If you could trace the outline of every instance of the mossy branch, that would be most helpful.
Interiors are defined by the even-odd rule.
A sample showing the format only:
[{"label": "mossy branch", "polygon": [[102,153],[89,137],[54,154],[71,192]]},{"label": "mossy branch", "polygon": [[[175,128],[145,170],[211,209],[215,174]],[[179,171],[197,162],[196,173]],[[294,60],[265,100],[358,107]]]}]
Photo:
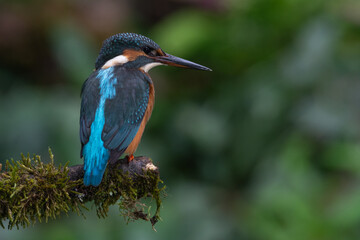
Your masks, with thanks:
[{"label": "mossy branch", "polygon": [[[4,228],[4,221],[8,220],[8,228],[11,229],[15,226],[24,228],[37,221],[42,222],[43,220],[54,219],[62,214],[67,214],[71,211],[83,216],[83,210],[87,210],[85,202],[94,201],[98,217],[105,218],[110,205],[118,204],[120,212],[128,221],[140,219],[150,221],[153,226],[158,221],[161,202],[160,196],[164,187],[158,188],[162,182],[159,177],[159,172],[157,167],[153,165],[151,160],[146,157],[137,157],[129,163],[126,158],[109,163],[102,182],[98,187],[84,187],[83,182],[83,165],[55,167],[53,153],[49,149],[50,157],[50,163],[43,163],[38,155],[32,157],[23,155],[19,161],[12,160],[7,162],[4,168],[0,173],[0,224]],[[148,197],[156,201],[156,213],[150,218],[149,207],[140,200]]]}]

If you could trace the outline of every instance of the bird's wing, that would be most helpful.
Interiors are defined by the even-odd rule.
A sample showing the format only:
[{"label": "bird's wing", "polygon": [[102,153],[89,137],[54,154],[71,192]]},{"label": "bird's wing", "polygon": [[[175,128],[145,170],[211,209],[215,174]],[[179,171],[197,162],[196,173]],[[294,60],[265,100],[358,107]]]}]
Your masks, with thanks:
[{"label": "bird's wing", "polygon": [[[114,67],[113,76],[117,78],[116,84],[114,86],[116,90],[116,95],[111,99],[107,99],[105,105],[105,124],[102,133],[102,138],[105,148],[115,151],[122,155],[135,136],[139,128],[147,107],[150,89],[148,81],[148,76],[144,74],[139,70],[135,69],[125,69],[121,67]],[[100,100],[100,92],[98,74],[96,70],[85,82],[83,86],[81,95],[82,99],[81,105],[80,126],[80,137],[82,148],[80,153],[82,158],[82,149],[89,141],[91,130],[91,125],[95,118],[95,114]]]},{"label": "bird's wing", "polygon": [[82,150],[84,146],[89,140],[91,129],[91,125],[94,120],[97,107],[98,107],[100,98],[99,91],[99,82],[96,76],[98,75],[94,72],[84,83],[82,87],[81,94],[82,102],[81,100],[80,121],[80,129],[81,151],[81,158],[82,156]]},{"label": "bird's wing", "polygon": [[115,85],[116,93],[115,97],[106,101],[105,106],[105,123],[102,134],[102,139],[106,148],[114,151],[120,154],[122,154],[130,144],[137,133],[146,111],[149,99],[149,93],[150,89],[148,76],[139,70],[135,69],[125,69],[121,67],[114,67],[114,74],[117,78],[117,81]]}]

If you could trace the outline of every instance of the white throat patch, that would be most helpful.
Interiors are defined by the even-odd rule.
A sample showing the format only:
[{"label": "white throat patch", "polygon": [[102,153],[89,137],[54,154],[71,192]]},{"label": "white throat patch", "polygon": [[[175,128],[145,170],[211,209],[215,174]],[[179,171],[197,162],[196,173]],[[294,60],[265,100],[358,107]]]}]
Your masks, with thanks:
[{"label": "white throat patch", "polygon": [[157,62],[152,62],[154,63],[149,63],[145,65],[142,67],[141,68],[144,72],[148,72],[150,70],[154,67],[161,65],[165,65],[164,64]]},{"label": "white throat patch", "polygon": [[118,55],[120,56],[117,56],[109,60],[104,64],[102,68],[107,68],[117,65],[121,65],[127,63],[129,60],[126,56],[122,55]]}]

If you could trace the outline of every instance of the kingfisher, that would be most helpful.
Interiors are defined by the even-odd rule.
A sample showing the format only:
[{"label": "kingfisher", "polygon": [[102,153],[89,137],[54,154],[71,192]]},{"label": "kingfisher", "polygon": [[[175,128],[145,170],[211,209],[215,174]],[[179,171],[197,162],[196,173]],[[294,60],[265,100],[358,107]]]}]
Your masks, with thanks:
[{"label": "kingfisher", "polygon": [[145,128],[153,110],[155,94],[153,81],[148,73],[154,66],[165,65],[211,71],[209,68],[166,53],[152,40],[139,34],[131,33],[120,33],[110,37],[103,42],[102,47],[96,61],[94,70],[84,83],[81,93],[80,128],[81,155],[84,159],[84,186],[98,186],[101,182],[108,162],[119,159],[122,154],[126,154],[128,161],[132,161],[136,150],[139,144]]}]

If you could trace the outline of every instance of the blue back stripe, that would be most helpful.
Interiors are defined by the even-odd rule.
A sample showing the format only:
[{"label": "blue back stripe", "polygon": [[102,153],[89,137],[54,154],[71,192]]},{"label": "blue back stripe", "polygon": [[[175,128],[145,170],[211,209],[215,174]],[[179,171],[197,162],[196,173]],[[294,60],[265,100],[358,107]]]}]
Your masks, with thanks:
[{"label": "blue back stripe", "polygon": [[91,134],[88,143],[83,147],[84,163],[85,161],[84,168],[85,171],[84,182],[85,185],[92,185],[96,186],[100,184],[106,167],[107,162],[110,156],[110,151],[104,147],[104,143],[102,139],[102,133],[105,122],[105,104],[106,100],[114,98],[116,94],[116,90],[114,86],[117,82],[117,80],[113,74],[113,68],[111,67],[106,69],[101,69],[97,77],[100,81],[100,98],[99,105],[97,109],[95,114],[95,118],[91,126]]}]

